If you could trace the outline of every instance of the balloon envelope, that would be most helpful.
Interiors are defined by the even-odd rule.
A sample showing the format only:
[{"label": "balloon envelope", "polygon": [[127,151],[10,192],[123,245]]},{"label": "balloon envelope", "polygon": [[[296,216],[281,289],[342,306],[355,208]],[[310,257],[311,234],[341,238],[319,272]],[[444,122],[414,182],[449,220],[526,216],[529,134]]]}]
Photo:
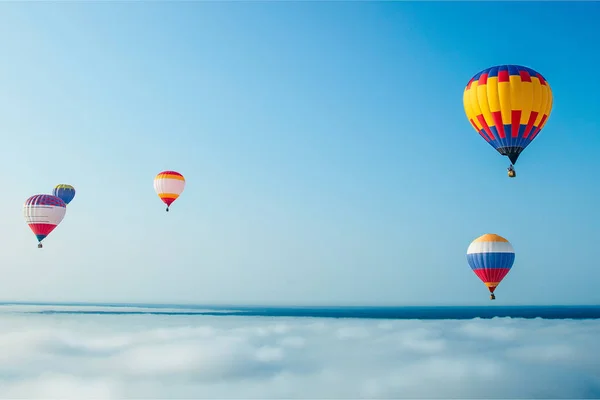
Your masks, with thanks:
[{"label": "balloon envelope", "polygon": [[514,165],[522,151],[536,138],[546,123],[551,113],[553,102],[552,92],[548,83],[541,74],[530,68],[517,65],[501,65],[485,69],[472,77],[465,89],[463,95],[463,103],[466,116],[475,130],[494,148],[501,154],[507,156]]},{"label": "balloon envelope", "polygon": [[69,204],[73,199],[75,195],[75,190],[73,186],[66,184],[60,184],[56,186],[55,186],[52,193],[55,196],[60,198],[67,204]]},{"label": "balloon envelope", "polygon": [[65,216],[66,210],[66,205],[64,201],[58,197],[51,195],[39,194],[30,197],[24,202],[23,211],[26,223],[27,223],[40,242],[45,238],[58,226]]},{"label": "balloon envelope", "polygon": [[511,244],[504,238],[495,234],[485,234],[474,240],[469,246],[467,250],[467,262],[473,271],[489,289],[490,293],[493,293],[495,289],[512,268],[515,258],[515,253]]},{"label": "balloon envelope", "polygon": [[185,187],[185,180],[182,174],[174,171],[165,171],[158,173],[154,180],[154,188],[160,199],[169,207],[182,193]]}]

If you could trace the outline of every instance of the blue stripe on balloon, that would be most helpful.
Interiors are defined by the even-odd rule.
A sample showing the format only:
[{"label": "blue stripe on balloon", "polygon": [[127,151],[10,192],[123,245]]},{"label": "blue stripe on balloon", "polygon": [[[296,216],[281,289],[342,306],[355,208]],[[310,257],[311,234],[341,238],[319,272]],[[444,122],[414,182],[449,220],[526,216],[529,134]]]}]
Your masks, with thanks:
[{"label": "blue stripe on balloon", "polygon": [[60,198],[67,204],[69,204],[73,199],[75,195],[75,190],[68,188],[55,188],[53,191],[53,195]]},{"label": "blue stripe on balloon", "polygon": [[506,136],[503,140],[500,136],[497,127],[493,126],[490,126],[490,129],[494,135],[495,139],[488,142],[495,149],[502,147],[520,147],[524,150],[532,141],[531,139],[534,128],[530,131],[530,135],[526,138],[523,137],[527,125],[525,124],[520,125],[519,130],[519,136],[514,138],[512,136],[512,126],[509,124],[505,124],[504,129]]},{"label": "blue stripe on balloon", "polygon": [[467,254],[467,260],[472,270],[481,269],[511,268],[513,264],[515,259],[515,253],[499,252],[491,252],[489,253],[475,253]]}]

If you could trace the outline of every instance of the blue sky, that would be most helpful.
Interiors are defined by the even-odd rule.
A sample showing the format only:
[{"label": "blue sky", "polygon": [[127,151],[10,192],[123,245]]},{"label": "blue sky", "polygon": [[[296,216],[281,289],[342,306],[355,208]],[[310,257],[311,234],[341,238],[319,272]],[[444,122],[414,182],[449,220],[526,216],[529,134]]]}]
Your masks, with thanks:
[{"label": "blue sky", "polygon": [[[0,159],[6,192],[0,199],[1,298],[12,300],[295,304],[490,304],[485,288],[467,265],[465,252],[472,239],[490,231],[510,239],[517,253],[514,268],[498,288],[496,304],[598,303],[597,276],[598,204],[600,83],[596,69],[600,3],[486,2],[438,3],[380,2],[66,3],[8,3],[0,5],[0,136]],[[462,92],[470,77],[484,68],[506,63],[524,64],[541,72],[553,88],[554,108],[546,127],[517,161],[518,179],[506,178],[507,159],[498,155],[470,126],[463,111]],[[63,222],[45,241],[41,251],[20,210],[27,196],[49,192],[56,183],[71,183],[78,190]],[[168,215],[152,188],[152,179],[163,169],[179,170],[187,179],[187,188]]]}]

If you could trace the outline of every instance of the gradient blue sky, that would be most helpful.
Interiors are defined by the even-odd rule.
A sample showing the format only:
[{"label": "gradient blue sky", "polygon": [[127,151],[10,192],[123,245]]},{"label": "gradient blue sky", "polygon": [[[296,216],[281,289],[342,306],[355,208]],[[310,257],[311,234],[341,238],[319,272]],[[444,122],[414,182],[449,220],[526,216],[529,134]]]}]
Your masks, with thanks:
[{"label": "gradient blue sky", "polygon": [[[598,262],[600,111],[598,57],[600,2],[464,2],[460,3],[360,2],[84,3],[1,3],[0,7],[0,159],[6,191],[0,198],[1,300],[302,304],[491,304],[486,289],[467,265],[465,253],[471,240],[489,231],[510,239],[517,252],[514,268],[498,288],[496,304],[600,303]],[[551,84],[555,99],[553,112],[544,130],[518,160],[516,180],[506,178],[507,159],[497,154],[470,126],[463,111],[462,92],[470,77],[483,68],[502,63],[522,64],[540,71]],[[22,216],[22,202],[35,193],[49,193],[56,183],[71,183],[78,190],[63,222],[46,240],[42,251]],[[152,188],[153,176],[165,168],[180,171],[187,179],[187,188],[168,215]]]}]

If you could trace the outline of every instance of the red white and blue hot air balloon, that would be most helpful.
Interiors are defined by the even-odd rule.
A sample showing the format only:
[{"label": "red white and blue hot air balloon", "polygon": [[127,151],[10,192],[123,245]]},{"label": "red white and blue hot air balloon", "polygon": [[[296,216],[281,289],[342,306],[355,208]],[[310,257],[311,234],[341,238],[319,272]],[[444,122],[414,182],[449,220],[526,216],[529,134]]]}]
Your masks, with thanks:
[{"label": "red white and blue hot air balloon", "polygon": [[34,233],[38,241],[38,248],[42,248],[42,242],[62,221],[66,213],[66,205],[64,201],[58,197],[52,195],[42,194],[38,194],[27,199],[23,206],[23,212],[26,222]]},{"label": "red white and blue hot air balloon", "polygon": [[494,292],[496,288],[512,268],[515,258],[515,253],[511,244],[504,238],[495,234],[484,234],[473,241],[469,246],[467,250],[467,261],[473,271],[489,289],[490,295],[490,299],[494,300],[495,296]]}]

